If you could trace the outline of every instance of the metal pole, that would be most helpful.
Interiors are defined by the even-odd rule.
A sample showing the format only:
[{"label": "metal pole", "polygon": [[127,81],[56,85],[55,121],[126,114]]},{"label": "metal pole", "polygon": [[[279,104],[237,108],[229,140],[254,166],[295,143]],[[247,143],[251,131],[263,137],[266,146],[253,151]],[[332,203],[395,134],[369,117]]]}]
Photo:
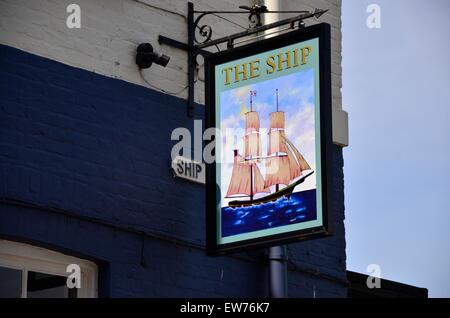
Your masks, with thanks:
[{"label": "metal pole", "polygon": [[[287,269],[286,246],[274,246],[269,249],[269,282],[270,298],[284,298],[288,297],[287,288]],[[275,14],[271,15],[264,15],[264,24],[273,24],[278,22],[281,18],[281,14]],[[267,7],[273,10],[280,11],[280,1],[276,0],[265,0],[264,3]],[[277,112],[278,110],[278,88],[277,90]],[[277,183],[276,187],[276,191],[279,191],[279,186]],[[270,37],[270,35],[266,30],[266,37]]]},{"label": "metal pole", "polygon": [[194,52],[194,34],[195,30],[193,29],[194,17],[194,6],[192,2],[188,2],[188,55],[188,100],[187,114],[189,117],[193,117],[194,104],[195,82],[196,59],[196,55]]},{"label": "metal pole", "polygon": [[288,297],[287,288],[287,269],[286,246],[274,246],[269,249],[269,280],[270,298],[284,298]]}]

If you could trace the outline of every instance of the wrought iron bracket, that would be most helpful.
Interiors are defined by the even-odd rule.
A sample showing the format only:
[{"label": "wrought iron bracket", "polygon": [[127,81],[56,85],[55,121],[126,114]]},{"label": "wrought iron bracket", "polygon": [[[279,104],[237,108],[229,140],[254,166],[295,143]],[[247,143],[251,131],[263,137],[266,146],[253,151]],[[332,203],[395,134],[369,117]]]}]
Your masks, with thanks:
[{"label": "wrought iron bracket", "polygon": [[[187,44],[161,35],[158,38],[159,45],[163,44],[187,51],[188,55],[187,59],[188,67],[188,81],[187,86],[188,90],[187,113],[188,117],[193,117],[194,103],[194,96],[195,74],[197,67],[197,55],[207,56],[212,53],[204,49],[214,46],[218,49],[220,44],[227,43],[227,49],[231,49],[236,45],[235,40],[249,36],[289,24],[289,28],[294,29],[297,23],[298,28],[303,28],[305,24],[304,20],[313,17],[318,18],[329,10],[317,9],[311,12],[307,11],[269,11],[266,6],[259,5],[247,6],[240,6],[241,11],[195,11],[194,6],[192,2],[188,2],[188,10],[187,21],[188,33]],[[212,40],[212,35],[213,31],[211,26],[207,24],[199,24],[204,16],[213,15],[230,22],[233,22],[218,15],[220,14],[248,14],[249,26],[244,31],[231,35]],[[261,15],[271,13],[298,13],[299,15],[272,23],[266,25],[262,25],[261,20]],[[203,39],[198,39],[196,35],[197,30],[198,34]]]}]

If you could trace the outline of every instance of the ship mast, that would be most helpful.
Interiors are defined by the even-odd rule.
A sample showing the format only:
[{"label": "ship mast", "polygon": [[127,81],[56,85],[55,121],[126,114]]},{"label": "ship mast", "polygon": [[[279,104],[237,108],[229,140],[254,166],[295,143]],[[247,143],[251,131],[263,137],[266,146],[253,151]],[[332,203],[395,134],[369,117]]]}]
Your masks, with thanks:
[{"label": "ship mast", "polygon": [[278,87],[276,90],[276,107],[277,113],[279,111],[278,98]]},{"label": "ship mast", "polygon": [[253,111],[253,99],[256,95],[256,91],[250,91],[250,111],[245,114],[245,132],[243,137],[244,143],[243,156],[239,155],[238,150],[234,149],[234,160],[231,178],[226,197],[229,198],[239,195],[249,196],[251,201],[254,199],[254,195],[258,193],[270,193],[270,189],[266,187],[264,178],[257,164],[261,159],[260,122],[258,112]]},{"label": "ship mast", "polygon": [[[276,110],[278,113],[279,109],[278,96],[278,87],[276,90]],[[278,192],[279,190],[279,186],[278,182],[275,186],[275,191]]]},{"label": "ship mast", "polygon": [[277,193],[279,189],[280,184],[288,185],[295,179],[302,175],[302,170],[310,170],[311,168],[295,146],[286,136],[285,127],[285,113],[281,110],[279,110],[279,90],[276,88],[276,111],[270,114],[269,144],[266,162],[266,170],[265,187],[275,186]]},{"label": "ship mast", "polygon": [[253,194],[254,196],[253,189],[253,164],[250,164],[250,200],[253,200]]},{"label": "ship mast", "polygon": [[270,113],[269,144],[266,161],[266,170],[265,187],[275,186],[277,191],[279,190],[279,184],[289,185],[292,180],[290,170],[290,166],[289,155],[286,143],[285,132],[285,113],[281,110],[279,110],[279,90],[276,88],[276,111]]},{"label": "ship mast", "polygon": [[[253,165],[251,162],[250,167],[250,200],[253,200],[254,192],[253,187],[254,189],[253,182]],[[256,96],[256,91],[250,90],[250,112],[254,111],[253,110],[252,108],[253,104],[253,96]]]}]

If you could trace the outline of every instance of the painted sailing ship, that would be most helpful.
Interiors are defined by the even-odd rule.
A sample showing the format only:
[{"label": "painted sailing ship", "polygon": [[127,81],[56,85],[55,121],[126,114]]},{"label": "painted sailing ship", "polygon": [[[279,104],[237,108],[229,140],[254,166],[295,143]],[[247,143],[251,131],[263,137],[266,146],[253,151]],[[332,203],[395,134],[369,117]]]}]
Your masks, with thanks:
[{"label": "painted sailing ship", "polygon": [[[238,150],[234,149],[234,160],[232,174],[226,198],[249,198],[245,200],[234,200],[229,202],[229,206],[233,208],[257,205],[275,201],[282,197],[290,198],[295,187],[304,182],[306,178],[314,173],[309,165],[294,144],[286,137],[285,128],[285,113],[278,108],[278,88],[276,94],[276,111],[270,114],[270,126],[268,140],[269,140],[267,156],[262,156],[259,114],[253,110],[253,98],[257,93],[250,90],[250,111],[245,114],[245,121],[244,148],[243,155],[240,155]],[[260,172],[259,164],[265,164],[265,176]],[[258,198],[253,198],[257,194],[263,194]],[[309,171],[305,175],[303,171]],[[273,193],[270,188],[274,189]]]}]

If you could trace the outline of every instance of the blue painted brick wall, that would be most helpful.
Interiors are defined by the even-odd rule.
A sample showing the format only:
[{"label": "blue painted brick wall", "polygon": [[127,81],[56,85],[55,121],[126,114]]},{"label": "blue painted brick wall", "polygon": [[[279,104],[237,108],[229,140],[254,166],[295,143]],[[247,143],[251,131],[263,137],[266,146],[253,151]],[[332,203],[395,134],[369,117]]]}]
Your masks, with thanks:
[{"label": "blue painted brick wall", "polygon": [[[268,295],[267,284],[268,269],[263,250],[220,258],[208,258],[204,251],[204,187],[173,179],[169,170],[172,129],[179,127],[193,128],[193,119],[186,117],[186,101],[142,87],[75,68],[6,46],[0,47],[0,237],[32,243],[96,261],[100,269],[99,295],[112,297],[195,296],[251,297]],[[342,149],[334,147],[334,178],[335,201],[332,205],[335,216],[335,236],[328,238],[289,245],[289,295],[295,297],[346,297],[344,213]],[[197,106],[195,113],[200,120],[203,116],[202,106]]]}]

